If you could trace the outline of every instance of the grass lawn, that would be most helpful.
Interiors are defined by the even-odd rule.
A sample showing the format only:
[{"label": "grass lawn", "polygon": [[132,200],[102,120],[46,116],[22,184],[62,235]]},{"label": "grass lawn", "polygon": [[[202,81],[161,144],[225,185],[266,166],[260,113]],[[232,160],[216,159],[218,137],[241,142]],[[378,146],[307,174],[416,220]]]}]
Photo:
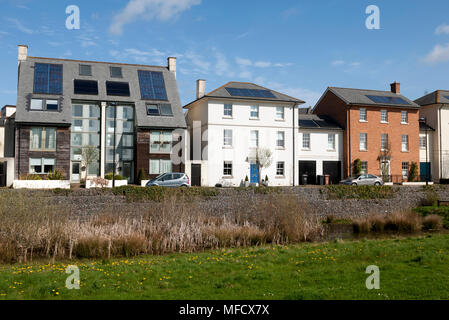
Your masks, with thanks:
[{"label": "grass lawn", "polygon": [[[414,238],[323,243],[221,250],[191,254],[173,254],[165,256],[145,256],[134,258],[103,261],[84,261],[70,262],[80,268],[81,290],[69,290],[65,288],[67,263],[54,264],[0,265],[0,299],[449,299],[449,234]],[[367,290],[365,286],[367,265],[377,265],[380,269],[380,290]]]}]

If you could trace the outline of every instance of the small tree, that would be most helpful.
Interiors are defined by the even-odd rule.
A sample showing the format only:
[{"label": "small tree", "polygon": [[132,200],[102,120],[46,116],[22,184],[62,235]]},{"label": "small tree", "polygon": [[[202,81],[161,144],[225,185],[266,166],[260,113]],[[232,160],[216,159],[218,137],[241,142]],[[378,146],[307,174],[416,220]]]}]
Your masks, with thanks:
[{"label": "small tree", "polygon": [[409,176],[408,180],[412,182],[415,181],[418,175],[418,166],[416,162],[412,162],[410,168],[409,172]]},{"label": "small tree", "polygon": [[359,159],[355,159],[353,163],[353,173],[354,175],[358,175],[360,174],[362,169],[361,166],[361,160]]},{"label": "small tree", "polygon": [[272,163],[272,152],[270,149],[266,148],[257,148],[256,151],[256,163],[258,167],[259,173],[259,185],[261,185],[261,179],[262,169],[264,169],[270,167]]},{"label": "small tree", "polygon": [[89,145],[82,147],[82,160],[83,164],[86,168],[85,172],[85,177],[87,177],[89,166],[93,163],[97,161],[98,161],[99,156],[99,152],[97,147]]},{"label": "small tree", "polygon": [[140,185],[142,181],[145,180],[146,180],[146,174],[144,168],[141,168],[141,169],[138,174],[138,182]]}]

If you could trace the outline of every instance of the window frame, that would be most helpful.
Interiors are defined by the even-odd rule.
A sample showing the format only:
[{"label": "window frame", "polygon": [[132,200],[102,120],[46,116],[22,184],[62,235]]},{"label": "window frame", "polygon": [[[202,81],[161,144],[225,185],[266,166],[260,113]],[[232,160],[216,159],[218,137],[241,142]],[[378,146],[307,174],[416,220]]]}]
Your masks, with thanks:
[{"label": "window frame", "polygon": [[[149,171],[148,171],[150,175],[159,175],[167,173],[171,173],[173,170],[173,164],[170,159],[162,159],[154,158],[156,159],[150,158],[149,161]],[[162,172],[163,165],[162,164],[163,162],[168,163],[166,162],[170,162],[170,170],[167,172]],[[159,163],[158,166],[159,169],[158,172],[154,172],[153,173],[151,164],[152,162],[156,161]]]},{"label": "window frame", "polygon": [[[404,134],[401,137],[401,151],[403,152],[407,152],[411,151],[409,149],[409,136]],[[404,138],[406,138],[405,140],[404,142]],[[406,148],[403,147],[406,146]]]},{"label": "window frame", "polygon": [[[360,137],[359,146],[360,151],[367,151],[368,149],[368,138],[367,133],[360,133]],[[364,145],[362,148],[362,137],[364,137]]]},{"label": "window frame", "polygon": [[[328,150],[331,151],[335,151],[336,149],[336,134],[332,133],[330,134],[328,134]],[[332,140],[332,144],[330,147],[330,143],[331,141]],[[332,139],[331,138],[330,140],[331,136],[332,138]]]},{"label": "window frame", "polygon": [[[110,68],[110,78],[122,79],[123,77],[123,72],[122,67],[118,66],[109,66]],[[120,76],[115,76],[113,75],[113,71],[111,71],[115,69],[116,70],[120,70]]]},{"label": "window frame", "polygon": [[[28,158],[29,162],[29,174],[40,175],[48,175],[48,174],[56,169],[56,158],[42,157],[30,157]],[[40,160],[40,162],[41,172],[32,172],[31,167],[32,167],[31,162],[32,159],[36,160]],[[54,169],[47,172],[45,172],[45,167],[44,160],[53,160],[54,162],[53,167]]]},{"label": "window frame", "polygon": [[[250,148],[255,148],[259,147],[259,131],[257,130],[251,130],[250,133]],[[253,133],[255,133],[255,138],[254,140],[253,137]],[[255,140],[256,143],[254,145],[253,141]]]},{"label": "window frame", "polygon": [[[226,104],[226,102],[223,106],[223,117],[232,118],[233,116],[233,106],[232,102],[231,104]],[[230,114],[226,114],[229,113],[230,110]]]},{"label": "window frame", "polygon": [[[59,99],[55,99],[39,98],[32,98],[30,99],[29,110],[27,111],[36,112],[43,112],[41,111],[50,112],[59,112],[60,108],[60,103]],[[57,101],[57,109],[48,109],[47,106],[47,101]],[[33,99],[35,101],[41,101],[41,109],[34,109],[31,107]]]},{"label": "window frame", "polygon": [[[151,130],[150,132],[149,147],[149,153],[152,154],[170,154],[172,153],[173,145],[173,133],[172,131],[164,130]],[[163,145],[166,144],[170,146],[169,151],[161,151],[161,145]],[[170,141],[165,141],[164,138],[164,133],[170,133],[170,137],[171,137]],[[159,146],[158,150],[153,150],[152,148],[153,140],[155,144]],[[159,136],[158,140],[154,140],[151,138],[158,132]]]},{"label": "window frame", "polygon": [[367,117],[367,109],[365,108],[360,108],[359,111],[359,121],[362,122],[368,122]]},{"label": "window frame", "polygon": [[[401,111],[401,124],[408,124],[408,111]],[[403,121],[404,115],[405,113],[405,121]]]},{"label": "window frame", "polygon": [[[409,176],[409,171],[410,169],[409,162],[402,162],[401,169],[401,173],[403,178],[408,178]],[[406,174],[404,176],[404,170],[406,170]]]},{"label": "window frame", "polygon": [[[381,151],[386,151],[388,150],[389,138],[388,134],[386,133],[382,133],[381,136]],[[386,142],[386,146],[384,146],[384,142]],[[384,141],[384,138],[386,138],[386,141]]]},{"label": "window frame", "polygon": [[[233,144],[233,130],[231,129],[224,129],[223,132],[223,146],[228,148],[232,148]],[[226,135],[226,133],[230,133],[230,137]]]},{"label": "window frame", "polygon": [[361,174],[368,174],[368,161],[361,161]]},{"label": "window frame", "polygon": [[[278,161],[276,164],[276,176],[279,177],[285,177],[285,162],[283,161]],[[280,166],[281,165],[283,166]]]},{"label": "window frame", "polygon": [[[421,150],[426,150],[427,148],[427,137],[425,136],[420,136],[419,139],[419,145]],[[425,143],[422,143],[423,142]]]},{"label": "window frame", "polygon": [[[285,131],[277,131],[276,134],[276,148],[279,149],[285,149]],[[280,134],[282,137],[282,139],[279,139]],[[280,142],[282,142],[281,146],[280,143]]]},{"label": "window frame", "polygon": [[[383,123],[388,123],[388,110],[384,109],[383,109],[381,111],[381,117],[380,122]],[[385,116],[385,120],[384,118]]]},{"label": "window frame", "polygon": [[[147,103],[146,106],[146,110],[147,116],[167,117],[173,117],[173,109],[171,104],[163,104],[151,103]],[[158,110],[158,113],[156,114],[149,114],[148,111],[148,107],[150,106],[156,106]],[[169,106],[171,111],[171,114],[163,114],[162,111],[162,106]]]},{"label": "window frame", "polygon": [[[286,120],[285,119],[285,107],[283,106],[276,106],[276,115],[275,120],[280,121]],[[280,110],[282,111],[279,111]]]},{"label": "window frame", "polygon": [[[92,65],[88,64],[79,64],[79,75],[82,76],[92,76]],[[84,74],[81,72],[82,68],[83,67],[89,67],[89,74]]]},{"label": "window frame", "polygon": [[[302,136],[302,149],[306,150],[310,150],[311,148],[311,134],[309,133],[303,133]],[[306,140],[305,137],[308,137]]]},{"label": "window frame", "polygon": [[[55,127],[31,127],[30,130],[29,151],[36,152],[55,152],[57,148],[57,128]],[[33,148],[33,129],[41,129],[40,144],[40,148]],[[46,148],[47,134],[47,130],[51,130],[49,129],[54,130],[54,148]]]},{"label": "window frame", "polygon": [[223,176],[226,177],[232,177],[233,175],[233,165],[232,161],[223,161]]},{"label": "window frame", "polygon": [[[251,105],[250,108],[250,119],[259,119],[260,114],[260,110],[259,105]],[[253,113],[257,113],[257,116],[253,116]],[[255,112],[253,109],[254,107],[256,110]]]}]

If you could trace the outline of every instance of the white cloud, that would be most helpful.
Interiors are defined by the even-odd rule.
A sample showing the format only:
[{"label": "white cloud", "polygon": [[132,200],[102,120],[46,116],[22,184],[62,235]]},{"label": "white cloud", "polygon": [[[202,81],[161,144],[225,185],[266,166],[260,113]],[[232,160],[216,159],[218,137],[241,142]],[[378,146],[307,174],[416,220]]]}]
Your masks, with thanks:
[{"label": "white cloud", "polygon": [[263,61],[257,61],[259,62],[255,62],[254,65],[255,67],[264,68],[270,67],[272,64],[271,62]]},{"label": "white cloud", "polygon": [[338,66],[346,64],[345,63],[345,61],[341,60],[334,60],[333,62],[332,60],[332,65],[334,66]]},{"label": "white cloud", "polygon": [[6,20],[8,20],[10,22],[20,31],[27,34],[33,34],[34,32],[33,30],[26,27],[22,24],[22,22],[17,19],[11,18],[6,18]]},{"label": "white cloud", "polygon": [[109,30],[113,34],[121,35],[122,34],[124,26],[138,19],[150,20],[155,19],[162,21],[166,21],[173,17],[174,17],[196,5],[200,4],[202,0],[131,0],[124,9],[115,16]]},{"label": "white cloud", "polygon": [[438,35],[441,34],[449,34],[449,25],[445,24],[441,24],[443,25],[438,26],[436,30],[435,29],[435,33]]},{"label": "white cloud", "polygon": [[252,64],[251,60],[237,57],[236,56],[235,60],[238,65],[243,66],[251,66]]},{"label": "white cloud", "polygon": [[215,55],[217,62],[216,60],[215,70],[216,74],[220,76],[226,75],[227,76],[233,76],[234,74],[235,73],[230,70],[230,67],[226,57],[223,53],[216,50],[215,51]]},{"label": "white cloud", "polygon": [[424,61],[431,64],[436,63],[449,61],[449,43],[448,43],[444,45],[436,45],[430,53],[425,57]]},{"label": "white cloud", "polygon": [[247,70],[240,72],[239,77],[243,79],[251,79],[252,77],[252,73],[249,71],[245,71]]},{"label": "white cloud", "polygon": [[239,65],[243,67],[248,67],[250,66],[259,68],[278,67],[285,67],[290,66],[293,64],[291,63],[275,63],[267,61],[258,61],[254,62],[249,59],[244,58],[236,57],[235,62]]},{"label": "white cloud", "polygon": [[126,60],[132,60],[135,62],[145,64],[155,63],[156,64],[163,64],[163,58],[166,54],[156,49],[152,49],[144,51],[134,48],[128,48],[123,50],[110,50],[110,55],[117,59]]}]

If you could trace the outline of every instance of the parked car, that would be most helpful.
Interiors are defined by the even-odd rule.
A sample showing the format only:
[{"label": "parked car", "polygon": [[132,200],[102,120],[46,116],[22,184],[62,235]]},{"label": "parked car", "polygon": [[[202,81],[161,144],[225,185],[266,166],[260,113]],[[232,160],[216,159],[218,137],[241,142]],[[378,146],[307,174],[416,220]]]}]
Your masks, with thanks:
[{"label": "parked car", "polygon": [[184,173],[164,173],[154,179],[150,180],[146,185],[148,187],[156,186],[167,187],[190,187],[191,185],[189,177]]},{"label": "parked car", "polygon": [[367,174],[361,174],[346,179],[341,181],[340,180],[340,184],[348,185],[352,185],[356,186],[361,185],[369,185],[380,186],[384,184],[383,180],[382,178],[375,175]]}]

